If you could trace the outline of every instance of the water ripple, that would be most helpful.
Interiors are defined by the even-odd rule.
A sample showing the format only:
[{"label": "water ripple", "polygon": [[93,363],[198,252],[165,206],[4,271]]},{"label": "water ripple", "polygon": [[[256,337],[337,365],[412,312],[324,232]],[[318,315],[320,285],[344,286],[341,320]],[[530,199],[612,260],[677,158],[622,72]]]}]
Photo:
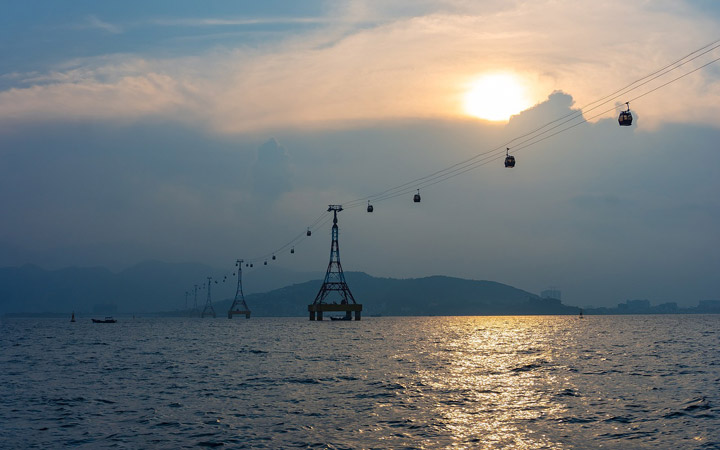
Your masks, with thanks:
[{"label": "water ripple", "polygon": [[125,319],[111,327],[47,319],[15,319],[0,321],[0,424],[0,449],[75,447],[86,448],[223,448],[422,449],[589,449],[720,448],[720,355],[717,351],[720,316],[600,317],[508,317],[374,318],[330,328],[300,318],[239,321],[187,319]]}]

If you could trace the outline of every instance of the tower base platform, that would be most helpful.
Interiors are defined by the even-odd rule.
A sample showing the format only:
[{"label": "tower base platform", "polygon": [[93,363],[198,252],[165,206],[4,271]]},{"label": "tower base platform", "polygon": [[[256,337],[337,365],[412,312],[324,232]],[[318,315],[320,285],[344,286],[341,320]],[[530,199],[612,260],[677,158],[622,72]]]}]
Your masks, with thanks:
[{"label": "tower base platform", "polygon": [[362,304],[330,304],[323,303],[319,304],[308,304],[309,318],[312,322],[316,320],[323,321],[323,312],[345,312],[345,320],[351,320],[354,311],[354,320],[359,321],[361,318]]},{"label": "tower base platform", "polygon": [[250,318],[251,312],[250,310],[230,310],[232,311],[228,311],[228,319],[232,319],[233,314],[234,315],[245,315],[245,318],[248,319]]}]

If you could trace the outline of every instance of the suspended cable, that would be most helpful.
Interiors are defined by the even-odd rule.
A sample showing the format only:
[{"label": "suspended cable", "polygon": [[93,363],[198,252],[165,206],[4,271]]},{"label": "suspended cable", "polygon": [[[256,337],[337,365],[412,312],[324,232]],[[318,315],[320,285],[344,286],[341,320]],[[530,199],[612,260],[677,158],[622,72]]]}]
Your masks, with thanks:
[{"label": "suspended cable", "polygon": [[[606,103],[610,102],[651,82],[720,47],[720,38],[651,73],[635,81],[616,91],[588,104],[576,111],[549,122],[534,130],[514,138],[492,149],[485,151],[445,168],[419,178],[414,179],[402,184],[368,196],[352,200],[346,204],[364,203],[369,200],[376,201],[380,199],[394,198],[396,192],[399,196],[407,192],[405,188],[415,190],[417,186],[422,187],[423,182],[432,181],[439,177],[443,177],[449,172],[462,171],[464,165],[471,164],[474,160],[509,146],[519,139],[536,134],[556,122],[565,119],[563,122],[539,133],[541,135],[580,117],[584,114],[594,110]],[[589,105],[600,104],[588,109]],[[689,57],[698,54],[688,60]],[[521,142],[527,142],[533,138]]]},{"label": "suspended cable", "polygon": [[[438,184],[502,158],[505,147],[513,144],[513,152],[520,151],[615,110],[616,106],[585,118],[586,114],[599,108],[652,82],[715,50],[720,48],[720,38],[627,85],[584,106],[578,110],[555,119],[527,133],[518,136],[494,148],[476,154],[469,158],[442,169],[371,195],[351,200],[345,203],[344,209],[350,209],[365,205],[365,201],[381,202]],[[718,62],[720,58],[717,58],[630,99],[631,102],[646,96],[706,67]],[[247,260],[251,264],[268,258],[298,244],[308,237],[303,231],[275,251]],[[333,218],[328,212],[324,212],[307,227],[308,232],[321,228]],[[580,121],[571,124],[575,119]]]}]

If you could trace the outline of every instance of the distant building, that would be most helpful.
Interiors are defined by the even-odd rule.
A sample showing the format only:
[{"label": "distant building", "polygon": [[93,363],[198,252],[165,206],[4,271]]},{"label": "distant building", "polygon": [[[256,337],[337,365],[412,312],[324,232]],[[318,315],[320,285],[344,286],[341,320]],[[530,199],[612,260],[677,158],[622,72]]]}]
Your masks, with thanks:
[{"label": "distant building", "polygon": [[553,299],[562,300],[561,297],[561,292],[559,288],[555,287],[552,287],[548,289],[541,292],[541,298],[546,299]]},{"label": "distant building", "polygon": [[657,313],[666,314],[670,314],[677,313],[679,308],[678,309],[678,304],[675,302],[667,302],[669,303],[664,303],[657,306],[653,308],[653,312]]},{"label": "distant building", "polygon": [[650,309],[650,301],[645,299],[639,299],[637,300],[626,300],[626,302],[618,304],[618,311],[621,313],[631,313],[648,312]]},{"label": "distant building", "polygon": [[720,313],[720,300],[700,300],[698,306],[698,312],[713,313]]}]

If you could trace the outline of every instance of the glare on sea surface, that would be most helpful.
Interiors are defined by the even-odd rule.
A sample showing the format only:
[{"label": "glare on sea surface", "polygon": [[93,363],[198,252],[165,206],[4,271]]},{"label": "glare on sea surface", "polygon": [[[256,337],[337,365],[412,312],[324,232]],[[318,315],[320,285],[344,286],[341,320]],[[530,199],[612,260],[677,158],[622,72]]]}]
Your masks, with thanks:
[{"label": "glare on sea surface", "polygon": [[508,448],[520,449],[559,448],[546,436],[535,433],[517,424],[530,423],[543,417],[556,415],[560,406],[551,401],[546,393],[548,386],[558,382],[541,368],[553,359],[548,340],[556,332],[544,326],[543,321],[533,317],[469,317],[465,318],[446,318],[445,334],[439,342],[435,359],[442,360],[447,372],[445,377],[437,378],[434,371],[421,372],[423,383],[444,394],[441,402],[435,405],[435,414],[452,434],[459,448],[470,442],[482,449]]},{"label": "glare on sea surface", "polygon": [[464,96],[464,108],[466,113],[475,117],[492,121],[506,121],[513,115],[518,113],[531,106],[533,102],[528,98],[527,90],[520,78],[510,73],[496,73],[484,75],[473,82]]}]

